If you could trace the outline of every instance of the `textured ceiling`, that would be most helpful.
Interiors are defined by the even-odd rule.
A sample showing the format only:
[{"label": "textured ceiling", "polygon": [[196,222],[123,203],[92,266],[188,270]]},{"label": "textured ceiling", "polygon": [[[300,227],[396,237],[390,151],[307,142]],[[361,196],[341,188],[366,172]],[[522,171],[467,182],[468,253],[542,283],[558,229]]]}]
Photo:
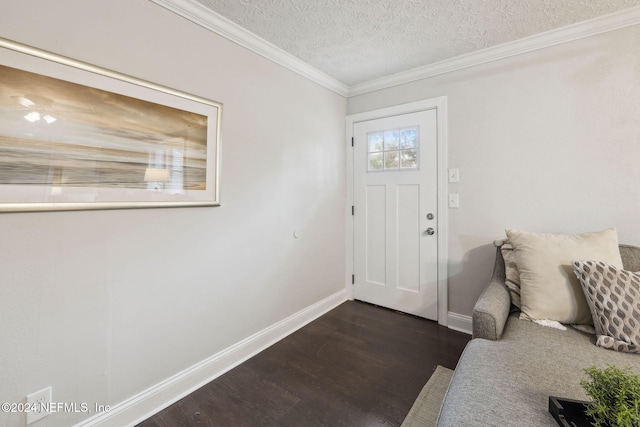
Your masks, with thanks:
[{"label": "textured ceiling", "polygon": [[195,0],[198,2],[321,71],[349,86],[455,57],[460,55],[590,19],[640,4],[640,0]]}]

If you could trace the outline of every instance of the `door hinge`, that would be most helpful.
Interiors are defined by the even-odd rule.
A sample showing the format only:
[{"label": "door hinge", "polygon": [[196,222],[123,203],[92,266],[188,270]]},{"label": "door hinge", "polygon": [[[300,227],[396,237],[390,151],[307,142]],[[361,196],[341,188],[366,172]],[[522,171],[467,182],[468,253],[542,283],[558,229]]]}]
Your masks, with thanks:
[{"label": "door hinge", "polygon": [[351,140],[351,146],[354,147],[354,137],[352,137]]},{"label": "door hinge", "polygon": [[355,276],[356,275],[352,274],[352,284],[355,284]]},{"label": "door hinge", "polygon": [[352,216],[356,215],[355,214],[355,208],[352,204],[352,211],[351,209],[352,213]]}]

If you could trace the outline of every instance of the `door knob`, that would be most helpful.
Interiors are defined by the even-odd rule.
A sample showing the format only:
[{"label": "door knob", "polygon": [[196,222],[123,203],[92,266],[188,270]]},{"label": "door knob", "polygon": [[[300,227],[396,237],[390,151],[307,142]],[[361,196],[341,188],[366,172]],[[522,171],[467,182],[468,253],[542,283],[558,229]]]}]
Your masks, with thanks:
[{"label": "door knob", "polygon": [[435,232],[436,231],[432,228],[430,227],[425,231],[427,235],[433,235]]}]

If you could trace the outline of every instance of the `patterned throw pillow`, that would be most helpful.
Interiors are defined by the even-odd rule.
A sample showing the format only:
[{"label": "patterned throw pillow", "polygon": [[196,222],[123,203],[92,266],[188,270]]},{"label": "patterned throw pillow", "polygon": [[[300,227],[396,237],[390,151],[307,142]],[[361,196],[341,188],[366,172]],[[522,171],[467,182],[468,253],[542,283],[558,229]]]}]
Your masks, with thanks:
[{"label": "patterned throw pillow", "polygon": [[505,284],[509,291],[512,304],[518,308],[521,308],[520,289],[520,275],[516,263],[512,245],[508,241],[507,239],[495,240],[494,245],[500,249],[505,265]]},{"label": "patterned throw pillow", "polygon": [[633,273],[616,267],[610,264],[598,261],[573,261],[574,271],[580,282],[591,310],[597,337],[596,345],[601,347],[624,352],[640,353],[640,273]]}]

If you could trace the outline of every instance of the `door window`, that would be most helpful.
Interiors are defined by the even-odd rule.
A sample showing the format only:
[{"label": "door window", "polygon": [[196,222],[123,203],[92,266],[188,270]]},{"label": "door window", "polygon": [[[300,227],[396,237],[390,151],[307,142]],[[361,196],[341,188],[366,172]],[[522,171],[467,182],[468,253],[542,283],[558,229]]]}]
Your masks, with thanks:
[{"label": "door window", "polygon": [[394,129],[371,132],[367,134],[367,140],[368,172],[410,170],[414,170],[418,169],[419,143],[418,127],[410,127],[412,128]]}]

